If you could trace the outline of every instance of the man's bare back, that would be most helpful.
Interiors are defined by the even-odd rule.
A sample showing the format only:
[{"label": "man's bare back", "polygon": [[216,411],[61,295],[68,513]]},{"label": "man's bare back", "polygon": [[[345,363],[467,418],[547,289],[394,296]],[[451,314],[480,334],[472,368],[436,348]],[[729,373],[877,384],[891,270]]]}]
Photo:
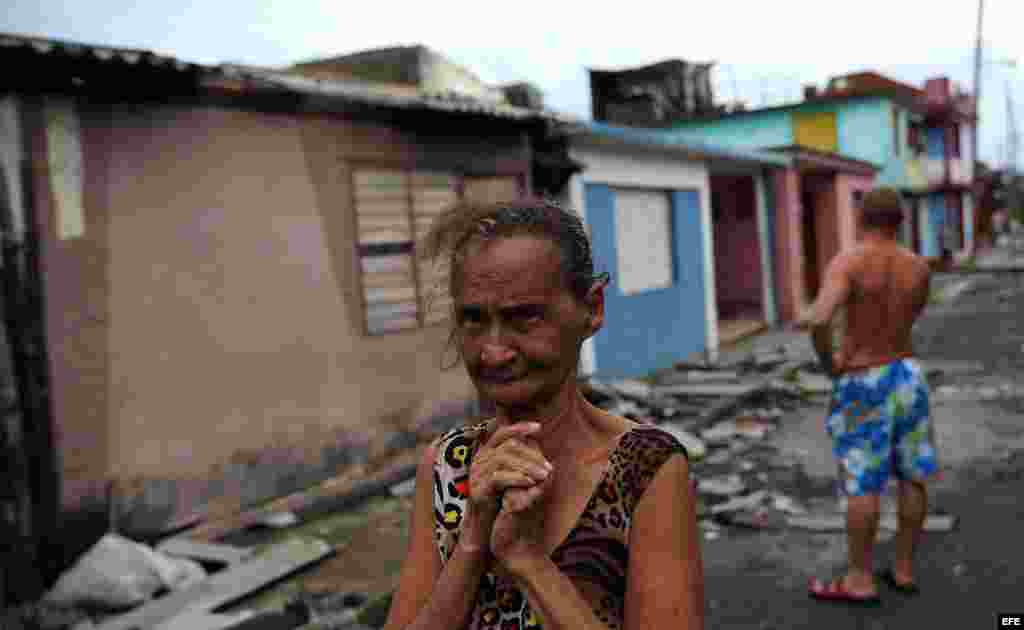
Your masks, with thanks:
[{"label": "man's bare back", "polygon": [[838,273],[845,275],[849,284],[849,292],[846,301],[846,329],[844,333],[837,367],[842,371],[880,366],[901,358],[913,356],[912,326],[923,311],[929,296],[929,268],[924,259],[901,247],[894,240],[868,238],[852,249],[838,256],[834,262]]},{"label": "man's bare back", "polygon": [[[914,354],[911,337],[912,326],[927,304],[930,285],[930,271],[924,259],[899,246],[892,236],[870,230],[857,246],[838,255],[831,261],[826,271],[823,287],[815,302],[801,318],[800,325],[810,325],[816,350],[830,372],[834,375],[851,370],[879,366]],[[832,356],[830,322],[840,307],[846,308],[846,327],[840,351]]]}]

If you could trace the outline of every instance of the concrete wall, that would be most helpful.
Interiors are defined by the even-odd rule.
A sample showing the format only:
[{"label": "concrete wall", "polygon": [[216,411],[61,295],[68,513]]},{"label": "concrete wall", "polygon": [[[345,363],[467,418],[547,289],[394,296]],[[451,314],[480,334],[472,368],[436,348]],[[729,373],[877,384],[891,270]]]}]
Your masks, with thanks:
[{"label": "concrete wall", "polygon": [[779,314],[782,321],[793,321],[797,318],[804,303],[803,264],[803,251],[801,227],[800,177],[794,169],[776,170],[773,186],[776,212],[774,225],[775,235],[776,284],[777,288],[776,297]]},{"label": "concrete wall", "polygon": [[[573,176],[569,185],[571,206],[586,215],[588,229],[595,244],[595,269],[614,273],[615,264],[613,244],[599,252],[597,245],[598,234],[594,231],[614,229],[609,223],[593,224],[593,215],[587,206],[586,185],[617,186],[666,191],[696,191],[700,225],[709,226],[711,222],[708,172],[704,164],[656,154],[633,151],[628,148],[599,148],[576,146],[570,149],[571,158],[587,165],[583,173]],[[680,303],[672,307],[688,321],[696,324],[705,350],[716,353],[718,346],[717,315],[714,298],[715,284],[710,230],[704,229],[697,232],[701,245],[699,251],[693,250],[687,254],[698,253],[697,271],[701,277],[701,294],[696,301]],[[602,366],[602,359],[594,341],[584,343],[583,371],[602,371],[610,364],[610,359]],[[669,312],[657,314],[662,320],[671,321]],[[684,210],[674,205],[673,214]],[[687,275],[693,273],[694,269],[685,269]],[[614,331],[620,335],[626,331]]]},{"label": "concrete wall", "polygon": [[[55,226],[60,223],[42,178],[37,200],[47,237],[45,254],[54,405],[65,478],[65,505],[70,508],[93,499],[107,481],[116,479],[124,524],[153,528],[218,501],[252,503],[322,480],[346,465],[370,459],[385,440],[446,401],[473,398],[471,386],[462,369],[440,370],[447,329],[442,326],[376,337],[363,336],[349,177],[354,161],[428,162],[436,167],[525,174],[528,164],[522,137],[469,131],[463,140],[411,135],[393,128],[326,117],[267,114],[210,108],[99,107],[81,110],[84,176],[85,235],[61,240]],[[45,135],[37,148],[45,157]]]}]

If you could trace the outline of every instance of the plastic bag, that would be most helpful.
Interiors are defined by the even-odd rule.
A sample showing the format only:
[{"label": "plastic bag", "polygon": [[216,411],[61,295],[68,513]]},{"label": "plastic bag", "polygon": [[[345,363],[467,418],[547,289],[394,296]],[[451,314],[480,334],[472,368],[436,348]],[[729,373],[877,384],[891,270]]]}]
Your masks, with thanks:
[{"label": "plastic bag", "polygon": [[146,602],[162,589],[180,590],[196,583],[206,577],[205,571],[194,561],[173,559],[147,547],[115,534],[107,534],[79,559],[57,582],[43,599],[50,603],[63,606],[91,605],[115,609],[131,608]]}]

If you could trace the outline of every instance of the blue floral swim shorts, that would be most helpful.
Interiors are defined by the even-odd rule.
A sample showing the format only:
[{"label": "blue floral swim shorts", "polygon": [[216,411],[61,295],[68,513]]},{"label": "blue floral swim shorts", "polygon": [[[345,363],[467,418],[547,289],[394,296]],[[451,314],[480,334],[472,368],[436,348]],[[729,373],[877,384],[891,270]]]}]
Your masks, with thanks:
[{"label": "blue floral swim shorts", "polygon": [[833,442],[833,452],[838,460],[845,493],[850,496],[883,493],[891,474],[898,479],[920,481],[935,473],[938,468],[933,427],[929,411],[929,389],[919,362],[913,359],[902,359],[884,366],[855,371],[842,375],[834,381],[831,406],[826,422],[827,431]]}]

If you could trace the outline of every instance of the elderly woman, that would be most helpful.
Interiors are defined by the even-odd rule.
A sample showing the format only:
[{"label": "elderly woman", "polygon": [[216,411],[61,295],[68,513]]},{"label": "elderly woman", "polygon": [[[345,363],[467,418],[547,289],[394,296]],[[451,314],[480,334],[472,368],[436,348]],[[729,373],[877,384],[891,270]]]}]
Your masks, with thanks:
[{"label": "elderly woman", "polygon": [[703,581],[692,492],[685,449],[668,433],[607,413],[589,404],[577,389],[576,371],[582,343],[602,328],[605,278],[594,274],[589,242],[579,218],[550,202],[529,199],[497,206],[457,206],[438,219],[427,239],[427,253],[449,261],[449,286],[454,306],[453,341],[474,385],[497,408],[496,418],[446,433],[427,448],[418,467],[409,548],[386,629],[535,628],[583,630],[605,628],[694,630],[703,627]]}]

